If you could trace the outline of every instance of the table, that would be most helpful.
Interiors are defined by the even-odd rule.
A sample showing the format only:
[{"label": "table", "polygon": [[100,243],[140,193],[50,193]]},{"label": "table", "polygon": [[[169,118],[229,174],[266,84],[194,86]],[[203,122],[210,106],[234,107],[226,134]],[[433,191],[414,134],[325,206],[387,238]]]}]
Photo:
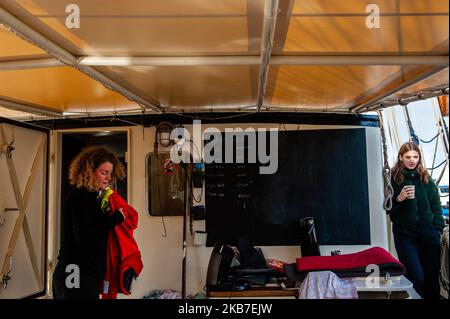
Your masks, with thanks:
[{"label": "table", "polygon": [[413,288],[413,284],[404,276],[401,276],[391,277],[387,279],[387,281],[385,277],[377,277],[378,282],[371,282],[369,277],[354,277],[354,282],[358,292],[384,292],[389,300],[393,292],[406,292]]},{"label": "table", "polygon": [[[393,277],[387,280],[383,277],[376,278],[379,282],[370,282],[368,277],[354,277],[354,283],[359,294],[365,298],[376,298],[376,293],[383,293],[387,299],[391,298],[393,292],[399,292],[398,296],[405,298],[405,294],[402,294],[413,288],[413,284],[404,276],[399,276]],[[208,298],[289,298],[296,299],[298,296],[298,289],[294,288],[290,289],[285,289],[280,286],[267,286],[265,287],[253,287],[249,290],[237,291],[210,291],[206,293]]]},{"label": "table", "polygon": [[280,286],[271,286],[267,287],[253,287],[249,290],[237,291],[210,291],[206,293],[208,298],[284,298],[289,298],[296,299],[298,295],[298,289],[284,289]]}]

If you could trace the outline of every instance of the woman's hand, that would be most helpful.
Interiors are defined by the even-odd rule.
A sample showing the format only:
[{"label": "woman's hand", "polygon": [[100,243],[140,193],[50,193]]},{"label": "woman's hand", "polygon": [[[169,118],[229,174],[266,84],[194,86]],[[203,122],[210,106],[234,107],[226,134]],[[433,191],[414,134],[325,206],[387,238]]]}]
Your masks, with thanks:
[{"label": "woman's hand", "polygon": [[414,198],[414,188],[408,185],[403,187],[400,193],[397,197],[397,202],[403,202],[404,200]]}]

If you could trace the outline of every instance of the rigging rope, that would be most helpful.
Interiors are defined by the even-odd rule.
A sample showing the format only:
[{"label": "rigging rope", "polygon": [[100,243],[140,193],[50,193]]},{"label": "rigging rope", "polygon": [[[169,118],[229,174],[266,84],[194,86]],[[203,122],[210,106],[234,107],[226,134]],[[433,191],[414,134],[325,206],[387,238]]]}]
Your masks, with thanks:
[{"label": "rigging rope", "polygon": [[403,104],[406,116],[406,119],[410,134],[412,141],[417,145],[419,145],[420,142],[418,137],[416,134],[412,125],[409,113],[407,106],[407,104]]},{"label": "rigging rope", "polygon": [[436,180],[436,184],[439,185],[441,180],[442,180],[443,177],[447,167],[448,163],[449,162],[446,162],[443,169],[442,169],[440,174],[438,178]]},{"label": "rigging rope", "polygon": [[[444,167],[441,171],[440,175],[436,181],[437,185],[439,185],[441,180],[443,177],[445,173],[447,167],[449,163],[448,161],[449,157],[448,143],[449,133],[448,127],[446,123],[443,118],[443,109],[440,107],[436,108],[438,113],[437,119],[437,123],[442,133],[443,133],[441,137],[443,143],[444,149],[446,156],[446,162]],[[437,99],[439,105],[440,106],[439,99],[440,98]],[[435,106],[434,102],[433,104],[433,108]]]},{"label": "rigging rope", "polygon": [[427,168],[427,170],[434,170],[438,168],[444,164],[444,162],[445,164],[447,160],[445,160],[436,166],[431,168]]},{"label": "rigging rope", "polygon": [[384,208],[387,212],[392,209],[393,188],[391,184],[391,169],[389,165],[387,154],[387,146],[382,115],[381,111],[377,111],[379,119],[379,125],[381,133],[382,142],[383,150],[383,158],[384,166],[383,170],[384,186]]},{"label": "rigging rope", "polygon": [[439,121],[445,132],[445,136],[447,137],[447,143],[444,143],[445,148],[447,155],[449,152],[447,145],[449,137],[449,130],[447,125],[445,121],[443,119],[442,114],[441,112],[441,116]]},{"label": "rigging rope", "polygon": [[[436,159],[437,151],[439,140],[440,139],[436,139],[436,141],[434,151],[432,166],[430,175],[433,176],[434,167]],[[438,128],[438,132],[436,136],[440,135],[439,130]]]},{"label": "rigging rope", "polygon": [[427,141],[420,139],[419,139],[422,143],[426,144],[430,143],[439,136],[440,133],[438,132],[433,138]]}]

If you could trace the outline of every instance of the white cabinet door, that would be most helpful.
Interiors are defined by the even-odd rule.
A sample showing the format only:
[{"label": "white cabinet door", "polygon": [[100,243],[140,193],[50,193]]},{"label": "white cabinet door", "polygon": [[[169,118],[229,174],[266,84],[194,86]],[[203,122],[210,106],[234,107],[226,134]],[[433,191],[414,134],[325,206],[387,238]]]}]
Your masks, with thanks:
[{"label": "white cabinet door", "polygon": [[22,298],[44,293],[46,272],[46,226],[47,204],[47,165],[48,131],[44,129],[40,130],[22,123],[0,118],[0,283],[0,299]]}]

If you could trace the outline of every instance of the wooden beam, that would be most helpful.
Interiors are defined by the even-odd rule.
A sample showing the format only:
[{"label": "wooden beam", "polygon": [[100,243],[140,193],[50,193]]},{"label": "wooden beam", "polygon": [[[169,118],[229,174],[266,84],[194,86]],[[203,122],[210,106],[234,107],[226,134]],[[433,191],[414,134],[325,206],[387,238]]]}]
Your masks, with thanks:
[{"label": "wooden beam", "polygon": [[[39,162],[41,158],[45,147],[46,141],[45,136],[42,136],[37,152],[35,156],[30,174],[24,193],[23,200],[26,209],[28,207],[28,203],[32,188],[37,174],[37,170]],[[35,276],[39,286],[42,284],[39,270],[37,262],[31,234],[26,216],[26,214],[22,225],[32,265]]]}]

